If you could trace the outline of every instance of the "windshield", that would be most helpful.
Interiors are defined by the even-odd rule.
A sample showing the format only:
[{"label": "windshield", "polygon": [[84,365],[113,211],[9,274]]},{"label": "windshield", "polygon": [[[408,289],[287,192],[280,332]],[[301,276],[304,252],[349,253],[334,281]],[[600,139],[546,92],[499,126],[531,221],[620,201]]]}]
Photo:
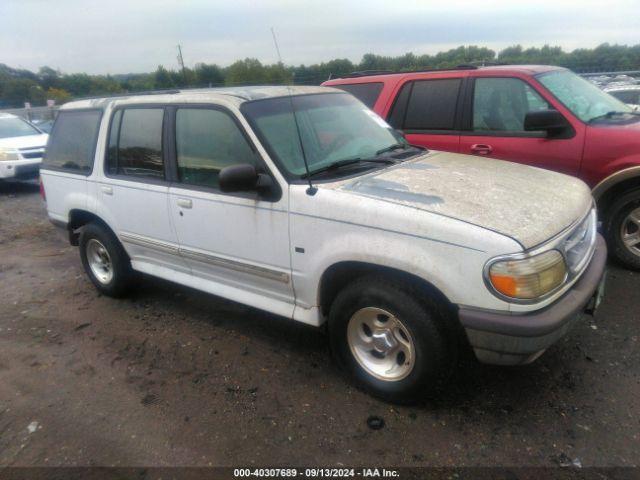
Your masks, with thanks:
[{"label": "windshield", "polygon": [[35,135],[41,135],[41,132],[20,118],[10,117],[6,118],[0,118],[0,138],[8,138]]},{"label": "windshield", "polygon": [[612,96],[606,93],[590,82],[569,71],[560,70],[540,74],[537,78],[551,93],[581,120],[587,123],[596,118],[600,118],[611,112],[631,113],[632,109]]},{"label": "windshield", "polygon": [[[268,99],[245,103],[241,109],[266,147],[290,176],[301,177],[306,173],[300,143],[301,139],[311,173],[320,170],[335,162],[357,159],[365,159],[379,156],[381,151],[388,149],[405,141],[386,122],[351,95],[339,93],[301,95]],[[299,139],[292,111],[292,102],[301,134]],[[366,168],[376,167],[381,164],[369,163],[362,166]]]}]

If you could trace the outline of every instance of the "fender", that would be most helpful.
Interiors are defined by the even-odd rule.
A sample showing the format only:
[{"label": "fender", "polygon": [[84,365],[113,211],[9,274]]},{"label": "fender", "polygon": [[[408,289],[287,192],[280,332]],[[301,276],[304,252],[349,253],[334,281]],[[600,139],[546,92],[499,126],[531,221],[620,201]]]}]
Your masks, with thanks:
[{"label": "fender", "polygon": [[639,177],[640,179],[640,166],[635,166],[621,170],[620,170],[612,174],[601,181],[593,188],[592,193],[597,203],[601,197],[611,188],[619,183],[632,178]]}]

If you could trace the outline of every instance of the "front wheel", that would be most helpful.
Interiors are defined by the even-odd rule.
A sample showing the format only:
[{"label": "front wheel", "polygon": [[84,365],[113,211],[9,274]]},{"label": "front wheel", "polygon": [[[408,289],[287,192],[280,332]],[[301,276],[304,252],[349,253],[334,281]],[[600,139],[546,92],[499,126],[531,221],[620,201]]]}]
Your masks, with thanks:
[{"label": "front wheel", "polygon": [[640,188],[629,192],[623,195],[617,200],[612,205],[608,212],[607,219],[605,223],[605,229],[608,246],[610,253],[621,263],[628,268],[640,270]]},{"label": "front wheel", "polygon": [[345,368],[361,388],[385,400],[397,403],[408,403],[416,401],[434,391],[448,376],[456,362],[456,343],[449,338],[446,322],[450,320],[441,306],[420,292],[415,291],[407,284],[376,276],[359,278],[350,284],[337,296],[330,310],[329,329],[332,351],[339,364]]}]

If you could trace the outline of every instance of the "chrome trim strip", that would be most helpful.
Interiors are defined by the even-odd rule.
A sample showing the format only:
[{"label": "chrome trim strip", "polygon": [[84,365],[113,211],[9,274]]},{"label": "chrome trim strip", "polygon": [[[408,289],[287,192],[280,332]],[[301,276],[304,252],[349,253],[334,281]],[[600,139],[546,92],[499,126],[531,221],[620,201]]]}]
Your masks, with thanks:
[{"label": "chrome trim strip", "polygon": [[178,246],[163,242],[147,238],[139,235],[128,233],[121,233],[120,236],[124,242],[139,246],[155,249],[166,253],[179,254],[179,250]]},{"label": "chrome trim strip", "polygon": [[214,266],[249,274],[285,283],[289,283],[290,279],[290,275],[284,272],[279,271],[232,260],[201,252],[176,246],[168,243],[155,240],[135,234],[127,233],[121,233],[120,236],[123,242],[181,256],[193,260],[209,264]]},{"label": "chrome trim strip", "polygon": [[22,153],[23,152],[30,152],[43,151],[45,150],[45,146],[39,146],[35,147],[28,147],[18,148],[17,150]]},{"label": "chrome trim strip", "polygon": [[265,278],[285,283],[289,283],[290,278],[289,274],[275,270],[223,258],[209,254],[199,252],[189,249],[181,248],[179,249],[181,255],[187,258],[209,264],[215,266],[224,268]]}]

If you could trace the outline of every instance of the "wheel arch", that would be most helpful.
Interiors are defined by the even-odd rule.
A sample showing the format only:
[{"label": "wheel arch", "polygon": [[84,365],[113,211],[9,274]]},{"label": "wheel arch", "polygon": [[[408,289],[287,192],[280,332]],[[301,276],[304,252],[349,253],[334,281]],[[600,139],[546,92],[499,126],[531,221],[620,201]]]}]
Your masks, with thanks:
[{"label": "wheel arch", "polygon": [[440,302],[451,312],[456,312],[456,306],[450,302],[446,295],[433,284],[423,278],[409,272],[391,267],[359,261],[340,261],[326,268],[320,278],[318,292],[318,302],[323,316],[328,315],[331,306],[340,291],[349,283],[362,276],[376,274],[385,276],[403,281],[415,288],[420,292],[431,297]]},{"label": "wheel arch", "polygon": [[69,232],[69,240],[71,245],[75,246],[79,246],[79,239],[80,235],[79,230],[84,226],[90,223],[97,223],[106,228],[117,238],[113,229],[100,217],[94,213],[83,209],[72,209],[69,213],[67,228]]},{"label": "wheel arch", "polygon": [[592,193],[597,205],[601,218],[607,215],[610,207],[617,197],[625,192],[636,188],[640,188],[640,166],[635,166],[617,172],[607,177],[599,183],[593,188]]}]

